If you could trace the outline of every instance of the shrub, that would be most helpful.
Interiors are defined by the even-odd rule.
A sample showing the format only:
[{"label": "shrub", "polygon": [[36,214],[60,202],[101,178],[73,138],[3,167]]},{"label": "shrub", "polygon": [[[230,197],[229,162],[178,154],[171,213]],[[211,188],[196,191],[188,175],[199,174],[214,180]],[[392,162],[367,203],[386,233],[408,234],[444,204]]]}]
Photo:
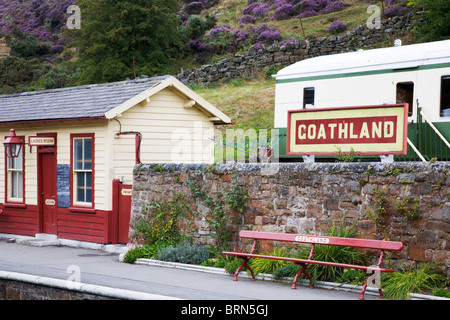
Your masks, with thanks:
[{"label": "shrub", "polygon": [[[243,260],[241,259],[236,258],[229,261],[225,262],[225,266],[224,267],[227,272],[231,274],[234,274],[240,265],[242,264]],[[246,269],[246,267],[243,268]]]},{"label": "shrub", "polygon": [[252,15],[256,17],[263,17],[267,15],[270,10],[265,3],[264,3],[255,7],[252,11]]},{"label": "shrub", "polygon": [[427,264],[420,268],[416,268],[413,263],[408,270],[403,270],[403,272],[396,272],[389,274],[385,274],[383,278],[382,287],[386,292],[385,294],[386,298],[398,300],[410,300],[410,293],[422,293],[422,290],[431,290],[437,286],[440,281],[445,280],[444,276],[432,272],[433,264]]},{"label": "shrub", "polygon": [[253,10],[258,6],[260,5],[257,3],[252,3],[250,4],[245,8],[244,7],[243,14],[246,15],[251,15],[253,14]]},{"label": "shrub", "polygon": [[253,32],[252,37],[253,43],[258,43],[258,42],[266,44],[271,44],[275,41],[281,41],[282,39],[282,33],[280,32],[276,29],[272,27],[270,27],[265,24],[261,24],[256,28],[252,28]]},{"label": "shrub", "polygon": [[201,13],[202,10],[206,8],[202,2],[193,2],[188,4],[185,7],[185,12],[192,15],[193,14],[197,14]]},{"label": "shrub", "polygon": [[338,20],[331,22],[328,28],[328,31],[333,34],[337,34],[342,32],[346,30],[347,28],[346,24]]},{"label": "shrub", "polygon": [[293,5],[287,3],[277,8],[274,13],[274,17],[276,21],[286,20],[292,17],[293,15]]},{"label": "shrub", "polygon": [[256,22],[256,18],[254,16],[246,14],[247,15],[243,15],[240,20],[240,24],[252,24]]},{"label": "shrub", "polygon": [[174,244],[178,243],[187,236],[180,231],[180,220],[185,218],[190,214],[190,210],[186,203],[181,200],[185,197],[181,192],[180,194],[175,195],[173,201],[165,200],[158,202],[153,201],[142,206],[142,216],[137,222],[133,222],[134,231],[132,238],[137,243],[141,243],[151,245],[155,245],[159,243]]},{"label": "shrub", "polygon": [[182,243],[175,246],[168,246],[160,249],[158,253],[154,256],[158,259],[164,261],[176,262],[188,264],[196,264],[200,265],[205,261],[211,258],[211,254],[207,247],[188,243]]},{"label": "shrub", "polygon": [[[315,245],[313,259],[316,260],[342,263],[347,264],[357,264],[366,263],[366,258],[362,253],[354,251],[353,247],[348,247],[328,245]],[[335,281],[342,276],[345,269],[340,267],[320,265],[310,265],[307,270],[314,280],[329,281]],[[334,224],[334,223],[325,230],[325,235],[336,237],[353,238],[356,234],[356,225],[347,225],[343,222],[338,225]],[[303,246],[299,251],[299,257],[305,259],[309,256],[310,246]]]},{"label": "shrub", "polygon": [[122,260],[126,263],[131,263],[129,264],[135,263],[136,260],[140,258],[153,258],[161,247],[161,245],[144,245],[142,246],[138,246],[130,250],[124,255],[124,260]]},{"label": "shrub", "polygon": [[200,37],[204,34],[206,28],[204,22],[202,18],[197,16],[193,16],[188,19],[187,24],[185,28],[185,32],[188,38],[191,39],[196,39]]},{"label": "shrub", "polygon": [[390,17],[399,16],[403,15],[403,14],[407,9],[401,6],[392,6],[385,10],[385,13],[384,13],[386,17]]},{"label": "shrub", "polygon": [[[255,258],[250,261],[250,267],[254,270],[255,274],[263,273],[267,273],[272,274],[276,270],[283,267],[290,263],[289,261],[280,260],[272,259],[259,258]],[[264,254],[269,256],[288,257],[290,256],[290,252],[285,248],[281,247],[279,248],[275,248],[272,253]]]},{"label": "shrub", "polygon": [[315,16],[317,15],[317,12],[314,10],[308,10],[306,11],[305,11],[296,16],[296,18],[300,18],[298,19],[305,18]]},{"label": "shrub", "polygon": [[342,1],[335,1],[337,2],[332,2],[330,3],[324,8],[323,13],[326,14],[334,12],[336,12],[344,10],[346,6]]}]

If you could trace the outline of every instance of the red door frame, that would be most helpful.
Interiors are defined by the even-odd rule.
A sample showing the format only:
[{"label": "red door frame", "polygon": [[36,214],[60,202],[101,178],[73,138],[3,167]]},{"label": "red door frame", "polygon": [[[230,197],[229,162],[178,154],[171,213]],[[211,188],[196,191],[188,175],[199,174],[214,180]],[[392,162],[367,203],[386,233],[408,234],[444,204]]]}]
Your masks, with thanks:
[{"label": "red door frame", "polygon": [[[43,166],[42,158],[43,154],[53,154],[56,159],[55,164],[55,173],[56,175],[57,157],[57,133],[38,133],[37,136],[55,137],[55,145],[50,147],[46,146],[47,147],[42,147],[38,146],[37,149],[37,194],[39,214],[38,217],[39,218],[38,227],[39,233],[44,233],[44,205],[45,205],[43,197],[43,184],[44,182],[42,176],[42,164]],[[54,234],[57,234],[57,221],[55,221],[55,227]],[[56,186],[55,184],[55,197],[57,197],[57,193]],[[57,206],[57,198],[56,200],[55,206]]]}]

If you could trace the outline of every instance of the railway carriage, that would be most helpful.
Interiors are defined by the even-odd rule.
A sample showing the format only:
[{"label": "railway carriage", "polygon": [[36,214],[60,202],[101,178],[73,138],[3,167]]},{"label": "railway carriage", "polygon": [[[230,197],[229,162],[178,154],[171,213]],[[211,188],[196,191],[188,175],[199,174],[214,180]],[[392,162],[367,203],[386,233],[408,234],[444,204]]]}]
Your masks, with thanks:
[{"label": "railway carriage", "polygon": [[[440,160],[450,160],[449,144],[450,138],[450,40],[369,50],[360,50],[353,52],[317,57],[300,61],[280,70],[276,75],[275,112],[274,127],[280,130],[281,135],[287,132],[287,111],[311,108],[344,107],[403,103],[408,103],[408,137],[414,148],[408,147],[408,157],[396,157],[396,160],[429,160],[433,158]],[[280,161],[291,161],[300,157],[286,154],[286,137],[280,142]]]}]

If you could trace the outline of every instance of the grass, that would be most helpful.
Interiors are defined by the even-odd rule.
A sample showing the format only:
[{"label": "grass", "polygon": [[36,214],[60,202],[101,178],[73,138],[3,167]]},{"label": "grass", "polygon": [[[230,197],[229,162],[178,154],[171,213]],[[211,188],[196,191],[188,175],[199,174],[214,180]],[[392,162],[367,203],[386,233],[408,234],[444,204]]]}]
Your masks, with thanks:
[{"label": "grass", "polygon": [[[395,272],[390,274],[386,274],[383,278],[382,286],[385,291],[385,298],[397,300],[408,300],[411,298],[410,293],[424,293],[423,290],[434,291],[440,284],[445,283],[445,276],[433,272],[433,264],[427,264],[421,267],[418,267],[413,263],[408,270],[403,270],[403,272]],[[445,290],[441,288],[441,291]]]},{"label": "grass", "polygon": [[273,128],[275,96],[275,81],[272,79],[267,79],[263,73],[259,73],[252,79],[241,78],[233,80],[227,83],[206,87],[193,85],[192,89],[206,100],[215,106],[230,117],[235,124],[232,126],[219,126],[217,129],[224,131],[229,128],[246,130],[250,128],[257,129],[269,129]]},{"label": "grass", "polygon": [[[358,25],[366,23],[367,19],[370,15],[366,12],[369,5],[377,4],[369,0],[344,0],[342,1],[350,6],[342,11],[328,14],[323,14],[313,17],[303,18],[302,22],[306,37],[316,36],[317,37],[329,36],[327,29],[331,21],[339,20],[347,24],[349,29],[357,27]],[[241,19],[243,9],[247,6],[247,0],[221,0],[218,5],[203,12],[202,15],[208,13],[216,14],[217,20],[217,25],[226,24],[234,28],[238,28],[240,17]],[[285,39],[296,37],[303,39],[302,31],[299,19],[292,19],[280,21],[268,21],[273,15],[273,9],[265,18],[258,20],[256,24],[260,24],[264,23],[277,28],[283,33]]]}]

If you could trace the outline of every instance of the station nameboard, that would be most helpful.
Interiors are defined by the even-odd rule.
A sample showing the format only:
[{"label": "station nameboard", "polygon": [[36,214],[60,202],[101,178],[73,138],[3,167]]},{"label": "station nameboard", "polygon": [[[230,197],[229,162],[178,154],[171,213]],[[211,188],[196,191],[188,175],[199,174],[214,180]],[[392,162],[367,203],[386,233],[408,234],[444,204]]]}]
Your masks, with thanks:
[{"label": "station nameboard", "polygon": [[393,105],[385,105],[354,107],[306,109],[288,111],[287,150],[288,155],[336,155],[340,152],[348,152],[352,151],[358,154],[375,155],[399,155],[407,153],[407,132],[408,104],[397,104]]}]

